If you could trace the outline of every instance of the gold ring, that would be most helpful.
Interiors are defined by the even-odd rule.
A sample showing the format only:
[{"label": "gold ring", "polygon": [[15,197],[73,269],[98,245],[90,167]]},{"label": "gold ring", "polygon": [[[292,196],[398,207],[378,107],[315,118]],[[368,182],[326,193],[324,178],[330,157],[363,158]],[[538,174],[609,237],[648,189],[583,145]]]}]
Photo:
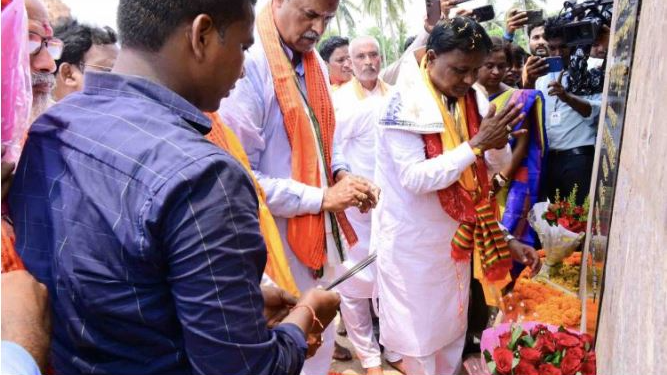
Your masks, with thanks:
[{"label": "gold ring", "polygon": [[363,202],[359,201],[358,201],[356,205],[357,205],[357,207],[361,208],[363,206]]},{"label": "gold ring", "polygon": [[506,131],[509,133],[513,132],[512,131],[512,129],[510,125],[507,125],[506,127]]}]

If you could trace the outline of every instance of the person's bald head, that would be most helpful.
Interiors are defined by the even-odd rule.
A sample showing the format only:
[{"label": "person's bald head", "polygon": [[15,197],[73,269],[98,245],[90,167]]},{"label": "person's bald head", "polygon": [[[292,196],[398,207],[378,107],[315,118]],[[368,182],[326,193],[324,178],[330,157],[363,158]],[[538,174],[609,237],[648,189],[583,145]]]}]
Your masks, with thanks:
[{"label": "person's bald head", "polygon": [[375,37],[371,36],[360,36],[351,40],[349,48],[352,53],[357,49],[366,47],[372,45],[379,53],[380,47],[379,43]]},{"label": "person's bald head", "polygon": [[380,46],[377,40],[371,36],[363,36],[353,39],[350,43],[349,50],[352,61],[352,65],[355,77],[362,83],[367,83],[370,87],[374,87],[379,74],[382,61],[380,53]]}]

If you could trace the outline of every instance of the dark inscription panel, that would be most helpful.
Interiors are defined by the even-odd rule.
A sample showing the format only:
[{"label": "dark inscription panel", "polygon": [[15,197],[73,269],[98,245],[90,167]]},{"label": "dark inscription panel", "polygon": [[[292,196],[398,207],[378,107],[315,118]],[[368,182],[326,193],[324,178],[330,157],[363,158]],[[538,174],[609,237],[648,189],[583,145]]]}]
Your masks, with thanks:
[{"label": "dark inscription panel", "polygon": [[611,224],[613,205],[623,130],[625,125],[626,110],[637,27],[641,0],[618,0],[614,11],[617,16],[614,20],[614,34],[611,40],[613,54],[608,61],[609,69],[607,77],[609,83],[604,121],[600,123],[600,132],[602,132],[602,140],[598,174],[595,183],[596,189],[591,201],[591,207],[593,211],[592,230],[586,240],[589,241],[589,256],[587,260],[587,300],[585,304],[587,313],[587,328],[588,332],[597,331],[599,308],[603,290],[604,266],[606,259],[608,235]]}]

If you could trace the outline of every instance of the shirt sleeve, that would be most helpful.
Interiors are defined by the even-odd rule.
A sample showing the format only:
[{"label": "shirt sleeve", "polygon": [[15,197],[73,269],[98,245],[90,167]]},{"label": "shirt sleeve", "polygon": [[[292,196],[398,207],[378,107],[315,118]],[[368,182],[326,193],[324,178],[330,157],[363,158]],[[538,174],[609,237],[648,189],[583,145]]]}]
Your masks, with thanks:
[{"label": "shirt sleeve", "polygon": [[545,97],[545,99],[548,95],[548,84],[551,82],[548,75],[547,75],[540,77],[536,80],[535,85],[535,89],[541,92]]},{"label": "shirt sleeve", "polygon": [[[289,178],[274,178],[259,171],[261,157],[266,147],[265,136],[265,126],[267,119],[266,108],[262,94],[267,84],[263,80],[253,60],[247,59],[244,65],[246,76],[237,82],[236,87],[227,98],[222,101],[219,112],[225,123],[236,133],[246,152],[256,178],[266,193],[267,205],[274,216],[288,218],[308,214],[316,214],[320,212],[324,195],[324,189],[307,185]],[[335,153],[333,165],[342,166],[346,165],[341,156]]]},{"label": "shirt sleeve", "polygon": [[381,71],[380,76],[383,81],[391,85],[395,85],[400,71],[403,59],[410,58],[415,58],[414,53],[416,50],[426,46],[429,36],[429,34],[423,29],[416,37],[412,44],[409,46],[399,59]]},{"label": "shirt sleeve", "polygon": [[[582,98],[586,99],[589,103],[591,106],[591,114],[588,118],[593,119],[597,118],[600,114],[602,102],[602,95],[600,94],[594,94],[590,95],[584,96]],[[592,126],[597,126],[599,122],[595,121]]]},{"label": "shirt sleeve", "polygon": [[155,196],[146,222],[151,223],[146,231],[157,237],[163,245],[168,272],[167,278],[182,331],[186,353],[195,374],[223,373],[228,374],[299,374],[305,360],[306,346],[303,334],[299,329],[268,329],[263,314],[263,301],[260,288],[260,282],[266,261],[266,247],[259,228],[258,213],[258,201],[253,184],[240,165],[226,154],[215,154],[195,162],[184,168],[161,188]]},{"label": "shirt sleeve", "polygon": [[437,191],[448,187],[459,180],[462,173],[475,161],[476,157],[473,151],[467,142],[460,145],[451,151],[447,151],[435,158],[427,159],[424,150],[425,146],[421,135],[405,131],[393,130],[382,130],[380,134],[381,142],[384,142],[397,169],[401,186],[414,194],[423,194]]},{"label": "shirt sleeve", "polygon": [[33,358],[24,348],[17,344],[9,341],[2,341],[1,347],[2,349],[2,358],[1,362],[2,375],[39,375],[41,374],[36,362]]},{"label": "shirt sleeve", "polygon": [[333,174],[339,171],[344,170],[350,172],[350,165],[346,162],[345,157],[342,152],[339,142],[333,142],[332,162],[332,166],[331,166]]}]

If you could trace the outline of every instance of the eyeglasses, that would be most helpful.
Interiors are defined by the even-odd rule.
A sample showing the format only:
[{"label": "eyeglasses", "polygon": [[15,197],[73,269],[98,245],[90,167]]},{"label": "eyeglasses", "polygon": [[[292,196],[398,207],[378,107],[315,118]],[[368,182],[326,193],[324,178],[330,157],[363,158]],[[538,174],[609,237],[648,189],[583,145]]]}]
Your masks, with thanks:
[{"label": "eyeglasses", "polygon": [[60,40],[56,38],[49,37],[45,38],[38,34],[33,32],[29,32],[29,40],[28,47],[30,55],[34,56],[40,53],[43,47],[45,47],[50,56],[55,60],[60,59],[63,51],[64,43]]},{"label": "eyeglasses", "polygon": [[107,73],[112,71],[112,67],[105,66],[93,64],[89,64],[83,63],[81,65],[82,71],[83,71],[85,67],[92,68],[92,70],[96,71],[107,72]]}]

